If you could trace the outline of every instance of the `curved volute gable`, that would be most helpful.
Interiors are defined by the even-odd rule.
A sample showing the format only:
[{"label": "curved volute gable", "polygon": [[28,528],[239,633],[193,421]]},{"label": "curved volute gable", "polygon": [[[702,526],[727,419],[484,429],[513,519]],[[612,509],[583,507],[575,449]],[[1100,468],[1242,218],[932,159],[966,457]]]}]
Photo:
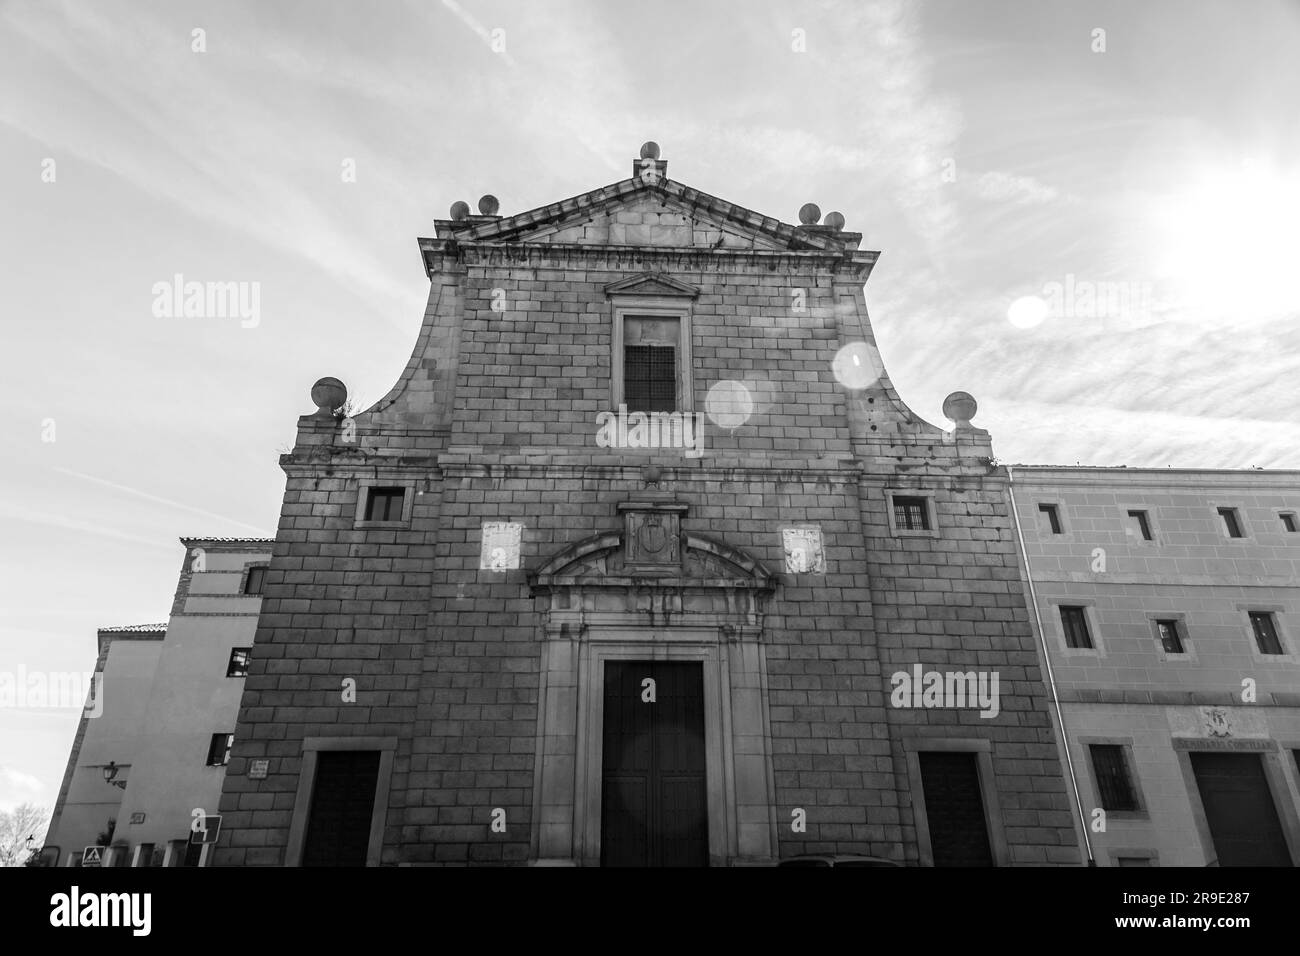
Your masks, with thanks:
[{"label": "curved volute gable", "polygon": [[[753,401],[753,413],[739,427],[723,427],[717,419],[701,418],[704,443],[711,458],[829,465],[850,460],[984,459],[991,456],[988,433],[967,423],[954,432],[921,419],[902,401],[879,357],[863,290],[879,253],[859,250],[862,234],[844,231],[839,214],[793,226],[669,179],[660,160],[656,179],[631,178],[516,215],[495,215],[496,201],[480,203],[493,214],[469,215],[461,203],[454,219],[436,221],[436,237],[418,240],[431,291],[410,360],[389,393],[352,420],[356,445],[391,455],[405,449],[430,454],[533,456],[609,459],[627,457],[600,443],[598,415],[617,410],[614,315],[623,300],[682,307],[689,313],[691,365],[687,410],[706,412],[714,385],[741,382]],[[874,373],[850,388],[835,369],[844,349],[858,347]],[[301,421],[299,444],[337,444],[326,421],[314,416]]]}]

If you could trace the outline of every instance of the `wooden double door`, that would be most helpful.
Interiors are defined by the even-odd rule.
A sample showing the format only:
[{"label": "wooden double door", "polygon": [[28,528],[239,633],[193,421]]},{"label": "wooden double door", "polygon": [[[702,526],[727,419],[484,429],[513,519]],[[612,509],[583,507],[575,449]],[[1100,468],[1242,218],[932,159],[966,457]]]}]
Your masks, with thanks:
[{"label": "wooden double door", "polygon": [[693,662],[605,661],[604,668],[601,834],[601,865],[631,867],[708,866],[706,756],[702,664]]},{"label": "wooden double door", "polygon": [[1260,755],[1245,753],[1192,752],[1190,758],[1219,866],[1288,866],[1293,865]]}]

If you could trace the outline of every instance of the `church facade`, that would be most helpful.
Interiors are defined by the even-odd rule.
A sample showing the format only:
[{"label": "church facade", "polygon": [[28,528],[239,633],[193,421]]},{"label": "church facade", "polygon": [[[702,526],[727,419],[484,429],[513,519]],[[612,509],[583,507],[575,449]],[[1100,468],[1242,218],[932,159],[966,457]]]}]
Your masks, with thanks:
[{"label": "church facade", "polygon": [[223,791],[214,865],[761,865],[808,853],[862,854],[907,865],[1079,864],[1081,848],[1024,588],[1006,479],[965,393],[950,395],[946,428],[920,420],[895,392],[875,347],[863,290],[876,259],[838,215],[806,204],[793,226],[670,180],[657,146],[646,143],[627,180],[509,217],[486,195],[474,216],[462,202],[419,243],[431,291],[412,357],[391,392],[368,410],[346,415],[343,383],[322,378],[283,465],[288,480]]}]

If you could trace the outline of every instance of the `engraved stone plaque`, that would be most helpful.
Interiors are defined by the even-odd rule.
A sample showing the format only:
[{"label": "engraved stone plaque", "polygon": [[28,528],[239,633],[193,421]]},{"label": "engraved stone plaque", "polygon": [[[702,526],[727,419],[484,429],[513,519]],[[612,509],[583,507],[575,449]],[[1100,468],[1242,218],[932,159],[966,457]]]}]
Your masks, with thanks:
[{"label": "engraved stone plaque", "polygon": [[503,522],[489,522],[482,525],[482,535],[480,569],[496,572],[518,569],[520,565],[520,548],[522,524]]},{"label": "engraved stone plaque", "polygon": [[810,573],[821,574],[825,572],[825,565],[820,528],[782,528],[786,572],[795,574]]},{"label": "engraved stone plaque", "polygon": [[671,568],[680,565],[680,512],[676,510],[625,510],[626,543],[625,547],[626,563],[632,567],[654,567]]}]

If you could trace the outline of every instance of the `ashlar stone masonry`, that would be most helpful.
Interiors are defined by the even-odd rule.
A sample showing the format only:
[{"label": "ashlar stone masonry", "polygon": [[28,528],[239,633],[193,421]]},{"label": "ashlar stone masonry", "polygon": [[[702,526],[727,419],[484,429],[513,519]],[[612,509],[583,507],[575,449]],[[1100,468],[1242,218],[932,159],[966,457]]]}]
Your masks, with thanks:
[{"label": "ashlar stone masonry", "polygon": [[[946,430],[920,420],[900,399],[878,359],[863,292],[878,253],[858,249],[862,236],[808,204],[795,227],[670,180],[656,145],[646,144],[628,179],[518,215],[502,216],[489,195],[474,216],[462,202],[419,243],[431,291],[413,356],[391,392],[367,411],[342,419],[343,385],[323,379],[283,466],[288,482],[223,797],[217,865],[419,864],[740,865],[824,852],[871,855],[900,863],[1075,864],[1080,856],[1021,581],[1004,470],[992,463],[989,433],[970,425],[971,402]],[[970,706],[892,707],[891,675],[921,670],[998,675],[995,717]],[[601,427],[623,413],[698,415],[701,447],[600,442]],[[250,761],[267,761],[265,777],[249,777]]]}]

